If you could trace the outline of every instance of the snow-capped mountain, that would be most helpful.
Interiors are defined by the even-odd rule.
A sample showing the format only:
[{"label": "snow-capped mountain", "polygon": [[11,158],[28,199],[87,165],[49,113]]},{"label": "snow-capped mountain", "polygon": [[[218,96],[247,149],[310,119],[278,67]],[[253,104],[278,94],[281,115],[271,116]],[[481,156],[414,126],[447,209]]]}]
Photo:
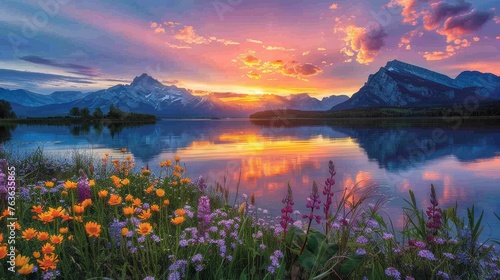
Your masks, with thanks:
[{"label": "snow-capped mountain", "polygon": [[480,101],[500,100],[500,78],[494,74],[467,71],[462,73],[454,79],[442,74],[423,68],[395,60],[390,62],[376,73],[369,76],[368,80],[363,87],[348,100],[345,102],[333,107],[331,111],[337,111],[356,108],[369,107],[397,107],[426,106],[458,104],[462,104],[467,97],[474,95],[478,96]]},{"label": "snow-capped mountain", "polygon": [[21,90],[13,91],[0,89],[0,98],[9,101],[18,116],[42,116],[67,115],[70,109],[74,107],[82,108],[87,107],[92,113],[97,107],[106,113],[112,104],[124,111],[142,113],[154,114],[160,117],[174,117],[178,118],[201,117],[247,117],[254,112],[270,109],[326,110],[348,99],[348,96],[333,96],[321,99],[321,101],[306,94],[283,96],[268,94],[257,97],[253,103],[243,102],[224,102],[213,94],[209,94],[202,96],[195,96],[185,89],[174,86],[166,86],[146,73],[134,78],[130,85],[117,85],[107,89],[87,93],[77,92],[55,92],[49,95],[43,95]]}]

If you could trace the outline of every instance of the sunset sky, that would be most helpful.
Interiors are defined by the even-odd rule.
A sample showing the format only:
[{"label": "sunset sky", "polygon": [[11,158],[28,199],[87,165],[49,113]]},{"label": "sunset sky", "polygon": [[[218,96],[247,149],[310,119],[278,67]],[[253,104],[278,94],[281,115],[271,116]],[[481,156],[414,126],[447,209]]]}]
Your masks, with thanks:
[{"label": "sunset sky", "polygon": [[477,70],[500,75],[500,14],[498,1],[489,0],[477,1],[388,0],[376,1],[220,0],[92,0],[86,1],[64,0],[2,0],[0,6],[0,87],[26,89],[39,93],[49,93],[56,90],[78,90],[87,91],[105,88],[121,83],[130,83],[133,78],[145,72],[166,84],[202,91],[249,93],[255,94],[272,93],[285,94],[306,92],[318,97],[336,94],[353,94],[364,84],[369,74],[374,73],[388,61],[395,59],[425,67],[454,77],[464,70]]}]

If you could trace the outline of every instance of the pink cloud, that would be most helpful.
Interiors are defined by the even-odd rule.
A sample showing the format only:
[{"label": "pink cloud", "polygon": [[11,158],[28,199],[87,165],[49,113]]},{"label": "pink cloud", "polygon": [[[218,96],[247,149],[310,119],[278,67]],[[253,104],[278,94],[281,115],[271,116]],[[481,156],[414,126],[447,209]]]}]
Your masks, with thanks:
[{"label": "pink cloud", "polygon": [[374,28],[369,31],[363,27],[358,27],[354,25],[350,25],[342,31],[347,35],[343,38],[346,44],[346,47],[340,51],[348,56],[352,56],[356,53],[356,61],[361,64],[368,64],[374,61],[384,44],[384,40],[387,36],[387,34],[380,25]]},{"label": "pink cloud", "polygon": [[492,19],[493,15],[491,12],[484,12],[478,11],[474,9],[468,13],[449,18],[445,21],[443,29],[438,30],[438,33],[446,37],[448,42],[458,39],[465,35],[469,34],[475,31],[480,29],[485,23]]},{"label": "pink cloud", "polygon": [[438,2],[430,4],[430,8],[428,11],[424,11],[424,15],[423,20],[425,29],[430,30],[434,30],[438,28],[441,24],[446,19],[464,12],[470,9],[471,5],[470,3],[464,2],[450,3],[442,1],[443,2]]},{"label": "pink cloud", "polygon": [[184,26],[184,28],[177,32],[174,37],[179,40],[189,44],[205,44],[209,43],[209,40],[201,36],[197,35],[195,30],[193,26]]}]

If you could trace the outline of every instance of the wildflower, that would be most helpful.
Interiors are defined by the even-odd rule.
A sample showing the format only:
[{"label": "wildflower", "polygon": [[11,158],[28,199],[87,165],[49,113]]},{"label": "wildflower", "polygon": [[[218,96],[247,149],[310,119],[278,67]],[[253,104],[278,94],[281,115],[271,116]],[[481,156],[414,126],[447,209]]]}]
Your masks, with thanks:
[{"label": "wildflower", "polygon": [[147,210],[142,210],[141,214],[137,216],[142,220],[145,220],[150,218],[151,216],[151,210],[149,209]]},{"label": "wildflower", "polygon": [[55,218],[57,218],[63,215],[64,215],[65,211],[60,205],[59,207],[54,209],[49,207],[50,214]]},{"label": "wildflower", "polygon": [[135,213],[136,209],[134,206],[127,206],[129,207],[124,207],[123,210],[123,212],[125,216],[132,215]]},{"label": "wildflower", "polygon": [[85,228],[87,233],[89,237],[96,236],[94,237],[99,237],[101,230],[101,225],[95,222],[88,222],[85,224]]},{"label": "wildflower", "polygon": [[83,201],[82,201],[81,205],[85,208],[86,208],[91,205],[92,205],[93,202],[92,201],[89,197],[88,199],[86,199]]},{"label": "wildflower", "polygon": [[438,271],[437,274],[437,275],[442,277],[444,279],[450,279],[449,275],[446,273],[442,271]]},{"label": "wildflower", "polygon": [[63,227],[59,229],[59,232],[62,234],[64,234],[68,233],[68,227]]},{"label": "wildflower", "polygon": [[366,244],[368,243],[368,239],[364,236],[359,236],[356,241],[357,243],[362,244]]},{"label": "wildflower", "polygon": [[74,204],[73,209],[76,214],[81,214],[83,213],[85,208],[81,205],[75,205]]},{"label": "wildflower", "polygon": [[175,214],[178,216],[182,216],[186,214],[186,211],[184,209],[180,208],[176,210],[175,209]]},{"label": "wildflower", "polygon": [[112,194],[111,193],[110,198],[108,202],[109,205],[114,206],[120,204],[122,201],[122,197],[118,195],[114,194]]},{"label": "wildflower", "polygon": [[[34,256],[32,257],[39,258],[40,256],[40,252],[36,251],[34,251],[32,255]],[[51,246],[48,242],[47,244],[49,244]]]},{"label": "wildflower", "polygon": [[383,233],[382,239],[383,238],[385,240],[393,239],[394,238],[393,234],[387,233]]},{"label": "wildflower", "polygon": [[44,223],[48,223],[52,222],[54,218],[50,212],[44,212],[40,214],[38,214],[38,219]]},{"label": "wildflower", "polygon": [[286,206],[280,210],[282,214],[280,224],[283,230],[284,235],[286,235],[288,224],[293,224],[293,220],[290,216],[291,213],[293,213],[293,205],[294,205],[292,189],[290,185],[291,184],[288,184],[288,188],[287,195],[282,199],[282,203]]},{"label": "wildflower", "polygon": [[210,204],[210,200],[208,196],[203,196],[198,199],[198,213],[197,218],[201,220],[201,226],[202,228],[206,228],[210,224],[212,216],[211,215]]},{"label": "wildflower", "polygon": [[19,274],[22,275],[27,275],[33,272],[33,269],[34,265],[32,264],[27,263],[23,265],[18,271]]},{"label": "wildflower", "polygon": [[418,256],[419,256],[426,259],[431,260],[431,261],[436,260],[435,256],[434,255],[431,251],[427,250],[422,250],[418,252]]},{"label": "wildflower", "polygon": [[386,275],[395,279],[401,279],[401,275],[399,271],[393,267],[390,267],[385,270]]},{"label": "wildflower", "polygon": [[[427,223],[427,227],[431,233],[432,235],[427,238],[430,238],[437,233],[437,232],[441,227],[441,221],[442,215],[441,210],[438,206],[438,201],[437,199],[435,190],[433,185],[431,183],[431,193],[430,198],[431,206],[428,207],[426,212],[428,221]],[[433,240],[428,240],[431,241]]]},{"label": "wildflower", "polygon": [[165,191],[162,189],[157,189],[156,191],[156,195],[159,197],[163,197],[165,195]]},{"label": "wildflower", "polygon": [[39,262],[40,268],[41,269],[45,271],[46,271],[50,269],[55,270],[59,261],[57,256],[53,254],[49,255],[45,254],[42,260],[37,260],[38,264]]},{"label": "wildflower", "polygon": [[133,205],[137,207],[141,207],[142,202],[141,199],[137,198],[136,198],[132,201],[133,203]]},{"label": "wildflower", "polygon": [[0,259],[2,259],[6,256],[8,252],[7,249],[7,245],[2,245],[4,246],[0,246]]},{"label": "wildflower", "polygon": [[31,212],[39,214],[43,212],[43,207],[39,205],[35,205],[31,207],[33,208],[32,209]]},{"label": "wildflower", "polygon": [[15,266],[17,267],[21,267],[28,263],[29,263],[30,258],[26,256],[22,256],[21,254],[17,254],[15,258]]},{"label": "wildflower", "polygon": [[128,152],[127,151],[127,148],[123,147],[122,149],[121,147],[121,151],[124,153]]},{"label": "wildflower", "polygon": [[179,156],[175,156],[174,159],[176,162],[179,162],[181,158]]},{"label": "wildflower", "polygon": [[41,241],[45,241],[49,239],[49,233],[47,232],[38,232],[37,237],[38,240]]},{"label": "wildflower", "polygon": [[319,224],[321,220],[321,216],[319,215],[314,215],[314,209],[319,210],[321,201],[318,192],[318,190],[316,182],[313,182],[313,187],[309,198],[307,198],[306,208],[310,208],[311,210],[309,215],[304,214],[302,217],[304,218],[308,218],[310,222],[315,219],[318,224]]},{"label": "wildflower", "polygon": [[155,204],[154,203],[151,207],[151,210],[155,212],[159,212],[160,208],[159,205]]},{"label": "wildflower", "polygon": [[54,182],[50,181],[46,181],[45,183],[45,187],[50,188],[54,187]]},{"label": "wildflower", "polygon": [[129,232],[129,229],[125,227],[121,229],[121,235],[123,236],[127,236]]},{"label": "wildflower", "polygon": [[102,190],[98,192],[98,196],[101,198],[107,197],[108,195],[108,191],[106,190]]},{"label": "wildflower", "polygon": [[177,216],[179,217],[172,218],[171,221],[174,225],[178,225],[183,223],[185,220],[184,216]]},{"label": "wildflower", "polygon": [[123,186],[126,186],[130,184],[130,180],[127,178],[126,178],[122,180],[121,183]]},{"label": "wildflower", "polygon": [[[41,251],[45,254],[50,254],[54,252],[55,250],[55,246],[51,245],[53,244],[47,243],[41,247]],[[38,257],[35,256],[35,258],[37,258],[41,257],[38,255]]]},{"label": "wildflower", "polygon": [[147,169],[143,169],[141,172],[143,176],[149,176],[151,173],[151,171]]},{"label": "wildflower", "polygon": [[326,200],[325,202],[323,211],[325,215],[325,219],[327,222],[326,229],[330,228],[330,223],[328,222],[330,213],[330,209],[332,202],[332,197],[334,196],[334,192],[332,191],[332,187],[335,183],[335,181],[334,177],[336,174],[335,166],[331,160],[329,162],[329,169],[330,177],[326,179],[324,189],[322,194],[326,196]]},{"label": "wildflower", "polygon": [[64,238],[62,235],[51,235],[50,238],[51,243],[55,245],[61,244],[63,242]]},{"label": "wildflower", "polygon": [[170,203],[169,199],[165,199],[163,202],[163,205],[166,206],[170,204]]},{"label": "wildflower", "polygon": [[144,280],[154,280],[156,279],[152,276],[148,276],[143,279]]},{"label": "wildflower", "polygon": [[69,180],[67,180],[63,185],[65,189],[76,189],[77,187],[77,183],[75,182],[73,182]]},{"label": "wildflower", "polygon": [[359,255],[366,255],[366,250],[362,248],[360,248],[356,250],[356,254]]},{"label": "wildflower", "polygon": [[95,187],[95,181],[96,180],[92,179],[90,180],[89,181],[89,186],[91,187]]},{"label": "wildflower", "polygon": [[23,239],[27,240],[31,240],[31,239],[36,237],[37,235],[37,231],[33,228],[29,228],[22,232],[22,235]]},{"label": "wildflower", "polygon": [[80,175],[80,179],[77,185],[78,189],[78,202],[80,203],[87,199],[91,199],[91,191],[89,183],[89,180],[87,176],[81,168],[79,171]]},{"label": "wildflower", "polygon": [[444,256],[452,260],[456,258],[455,257],[453,254],[446,252],[444,252],[443,255]]},{"label": "wildflower", "polygon": [[151,224],[146,222],[147,223],[140,223],[137,230],[137,233],[141,235],[147,235],[151,232],[152,228]]}]

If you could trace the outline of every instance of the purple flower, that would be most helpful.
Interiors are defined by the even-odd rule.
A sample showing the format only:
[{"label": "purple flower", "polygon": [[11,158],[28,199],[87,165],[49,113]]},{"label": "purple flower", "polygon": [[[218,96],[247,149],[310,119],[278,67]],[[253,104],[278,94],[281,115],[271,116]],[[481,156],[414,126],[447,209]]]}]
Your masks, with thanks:
[{"label": "purple flower", "polygon": [[436,260],[436,259],[434,255],[431,251],[427,250],[422,250],[418,252],[418,256],[420,256],[421,257],[432,261]]},{"label": "purple flower", "polygon": [[431,206],[428,207],[426,212],[428,221],[427,223],[427,227],[431,233],[431,234],[428,238],[430,242],[433,242],[432,238],[437,232],[441,227],[441,221],[442,215],[441,210],[438,206],[438,201],[437,199],[435,190],[433,185],[431,183],[431,193],[430,198]]},{"label": "purple flower", "polygon": [[288,183],[288,188],[287,195],[283,198],[282,203],[286,206],[280,210],[282,214],[280,224],[283,229],[284,234],[286,234],[288,225],[293,223],[293,219],[291,218],[290,214],[293,213],[293,206],[294,204],[293,199],[293,195],[291,186]]},{"label": "purple flower", "polygon": [[364,236],[359,236],[356,241],[357,243],[362,244],[366,244],[368,243],[368,239]]},{"label": "purple flower", "polygon": [[91,199],[91,191],[89,183],[89,180],[87,176],[82,169],[79,170],[80,174],[80,179],[78,183],[77,182],[78,196],[78,202],[80,203],[87,199]]},{"label": "purple flower", "polygon": [[381,237],[385,240],[393,239],[394,237],[392,234],[388,233],[383,233],[383,237]]},{"label": "purple flower", "polygon": [[266,245],[262,244],[261,245],[260,243],[259,248],[263,250],[266,249]]},{"label": "purple flower", "polygon": [[148,276],[143,279],[144,280],[154,280],[156,279],[152,276]]},{"label": "purple flower", "polygon": [[331,160],[329,162],[329,169],[330,177],[326,179],[324,189],[322,194],[326,196],[326,200],[325,202],[323,211],[325,215],[325,219],[327,222],[326,230],[327,228],[327,231],[330,227],[329,222],[328,223],[330,213],[330,209],[332,202],[332,197],[334,196],[334,192],[332,191],[332,187],[335,183],[335,181],[334,177],[336,174],[335,166]]},{"label": "purple flower", "polygon": [[444,256],[452,260],[456,258],[455,257],[452,253],[445,252],[444,254],[443,252],[443,256]]},{"label": "purple flower", "polygon": [[202,260],[202,255],[200,254],[196,254],[196,255],[192,257],[192,261],[195,262],[201,262]]},{"label": "purple flower", "polygon": [[307,198],[306,203],[306,208],[310,208],[311,210],[309,215],[304,214],[301,218],[306,218],[310,220],[310,222],[315,219],[318,224],[319,224],[321,220],[321,216],[319,215],[314,215],[314,209],[319,210],[320,208],[321,200],[318,193],[318,188],[316,182],[313,182],[313,187],[309,198]]},{"label": "purple flower", "polygon": [[199,220],[200,218],[200,228],[204,230],[206,227],[210,225],[212,216],[211,215],[210,204],[210,200],[208,196],[203,196],[198,199],[198,214],[197,216]]},{"label": "purple flower", "polygon": [[362,248],[360,248],[356,250],[356,254],[359,255],[366,255],[366,250]]},{"label": "purple flower", "polygon": [[442,277],[444,279],[450,279],[449,275],[446,273],[442,271],[438,271],[437,274],[437,275]]},{"label": "purple flower", "polygon": [[185,239],[179,241],[179,246],[182,247],[187,247],[189,245],[187,240],[183,240]]},{"label": "purple flower", "polygon": [[385,270],[386,275],[393,278],[398,280],[401,279],[401,275],[399,271],[393,267],[390,267]]},{"label": "purple flower", "polygon": [[205,193],[204,192],[207,187],[207,184],[205,179],[200,175],[198,179],[194,182],[194,185],[198,188],[201,193]]}]

